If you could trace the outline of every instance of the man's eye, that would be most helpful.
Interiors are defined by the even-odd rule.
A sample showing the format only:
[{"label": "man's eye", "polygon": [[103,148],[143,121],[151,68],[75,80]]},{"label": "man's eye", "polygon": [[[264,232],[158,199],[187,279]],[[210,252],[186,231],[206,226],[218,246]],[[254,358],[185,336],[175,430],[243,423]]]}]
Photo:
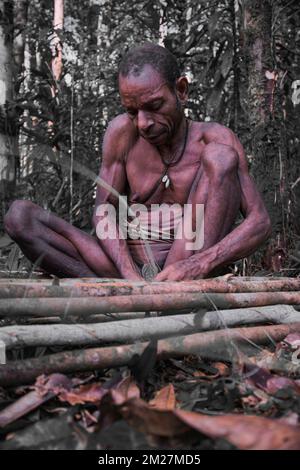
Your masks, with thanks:
[{"label": "man's eye", "polygon": [[151,110],[156,111],[160,109],[162,105],[162,102],[156,102],[158,103],[153,103],[151,106]]}]

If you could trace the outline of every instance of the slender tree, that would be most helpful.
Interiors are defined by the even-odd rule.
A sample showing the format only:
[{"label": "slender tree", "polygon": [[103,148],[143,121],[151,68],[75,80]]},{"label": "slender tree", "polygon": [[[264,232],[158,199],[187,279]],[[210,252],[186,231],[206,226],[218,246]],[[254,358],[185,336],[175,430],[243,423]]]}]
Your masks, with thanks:
[{"label": "slender tree", "polygon": [[[287,136],[287,125],[286,96],[284,86],[287,70],[283,70],[289,65],[279,63],[277,42],[279,29],[286,37],[290,25],[284,20],[290,16],[289,6],[292,2],[282,8],[281,2],[269,0],[262,2],[255,0],[243,0],[243,50],[248,81],[247,102],[251,143],[249,147],[251,158],[251,169],[259,189],[263,196],[272,220],[273,230],[273,236],[268,248],[268,267],[277,270],[283,267],[285,255],[290,242],[288,238],[289,180],[291,173],[291,161],[289,155],[289,144]],[[285,22],[285,31],[281,30],[281,21]],[[281,36],[281,41],[285,41]]]}]

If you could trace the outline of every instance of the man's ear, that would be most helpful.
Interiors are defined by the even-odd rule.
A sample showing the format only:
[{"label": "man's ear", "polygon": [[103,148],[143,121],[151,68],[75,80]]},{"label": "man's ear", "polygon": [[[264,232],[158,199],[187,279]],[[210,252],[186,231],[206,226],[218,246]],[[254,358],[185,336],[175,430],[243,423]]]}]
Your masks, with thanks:
[{"label": "man's ear", "polygon": [[179,99],[182,104],[185,103],[188,97],[188,81],[186,77],[185,76],[181,76],[176,80],[176,84],[175,86],[177,95]]}]

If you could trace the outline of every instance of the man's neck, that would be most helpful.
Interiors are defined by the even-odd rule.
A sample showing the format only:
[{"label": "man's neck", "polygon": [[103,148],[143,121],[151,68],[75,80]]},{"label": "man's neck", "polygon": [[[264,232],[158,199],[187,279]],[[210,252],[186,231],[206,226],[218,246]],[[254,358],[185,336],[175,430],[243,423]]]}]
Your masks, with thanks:
[{"label": "man's neck", "polygon": [[186,118],[184,114],[183,112],[180,120],[177,126],[174,131],[174,134],[170,142],[166,143],[157,147],[160,154],[164,157],[165,156],[167,157],[179,150],[181,149],[185,137],[186,129]]}]

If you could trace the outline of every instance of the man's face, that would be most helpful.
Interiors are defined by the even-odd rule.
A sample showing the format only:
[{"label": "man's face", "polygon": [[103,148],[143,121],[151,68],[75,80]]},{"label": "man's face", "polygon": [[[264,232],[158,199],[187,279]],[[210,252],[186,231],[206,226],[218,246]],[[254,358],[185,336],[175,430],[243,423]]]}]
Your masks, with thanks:
[{"label": "man's face", "polygon": [[162,145],[169,142],[175,134],[182,117],[182,108],[175,91],[172,91],[166,82],[157,71],[147,64],[138,76],[129,75],[128,77],[119,76],[119,87],[122,104],[138,129],[140,135],[149,142],[154,145]]}]

